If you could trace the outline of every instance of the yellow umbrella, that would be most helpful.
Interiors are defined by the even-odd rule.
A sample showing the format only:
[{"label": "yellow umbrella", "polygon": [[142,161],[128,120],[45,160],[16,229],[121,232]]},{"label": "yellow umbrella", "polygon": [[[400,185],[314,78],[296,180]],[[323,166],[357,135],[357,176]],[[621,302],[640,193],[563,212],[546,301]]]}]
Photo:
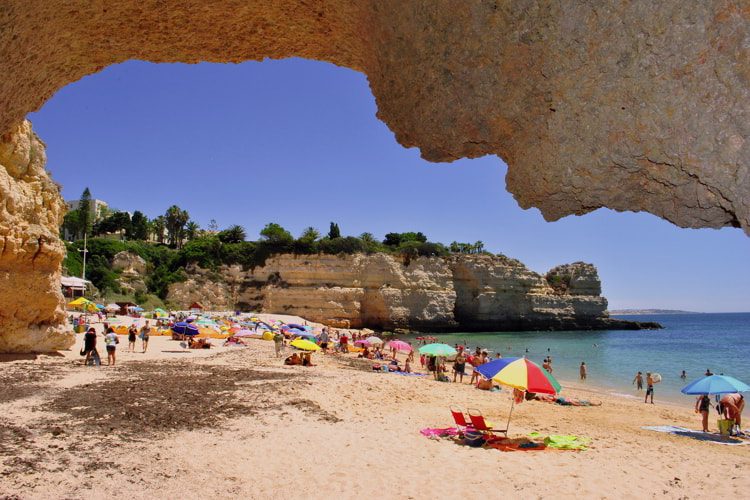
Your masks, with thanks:
[{"label": "yellow umbrella", "polygon": [[317,351],[321,348],[316,344],[310,341],[302,339],[296,339],[290,343],[290,345],[299,349],[309,351]]},{"label": "yellow umbrella", "polygon": [[78,298],[72,301],[67,304],[69,307],[78,308],[82,310],[86,310],[90,312],[94,312],[98,310],[95,303],[83,297]]}]

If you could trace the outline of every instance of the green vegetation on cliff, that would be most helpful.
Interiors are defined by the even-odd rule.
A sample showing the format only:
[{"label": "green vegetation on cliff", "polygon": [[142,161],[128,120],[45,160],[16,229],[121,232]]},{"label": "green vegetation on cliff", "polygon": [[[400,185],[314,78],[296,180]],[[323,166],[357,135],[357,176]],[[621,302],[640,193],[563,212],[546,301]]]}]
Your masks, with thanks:
[{"label": "green vegetation on cliff", "polygon": [[[139,211],[138,231],[115,229],[116,233],[88,239],[87,250],[86,277],[107,297],[121,293],[119,282],[120,272],[113,268],[112,261],[119,252],[128,252],[140,256],[147,264],[146,286],[149,293],[163,299],[167,296],[169,284],[186,280],[184,269],[188,264],[196,264],[203,268],[216,269],[222,265],[241,265],[244,269],[262,266],[270,256],[287,253],[303,255],[322,254],[386,253],[403,255],[407,260],[421,256],[446,256],[452,253],[484,253],[482,243],[469,244],[453,242],[450,246],[428,241],[426,236],[420,232],[388,233],[381,243],[370,232],[357,236],[342,236],[337,224],[332,223],[329,233],[323,238],[315,228],[307,228],[297,239],[279,224],[269,223],[261,230],[259,240],[247,242],[244,228],[236,225],[221,231],[202,231],[190,226],[188,214],[182,210],[176,217],[177,207],[170,207],[171,222],[165,224],[169,233],[168,239],[163,237],[164,229],[159,221],[147,222],[152,232],[152,241],[124,240],[127,235],[143,234],[144,221]],[[67,254],[64,264],[67,274],[78,276],[82,274],[82,258],[83,240],[67,243]],[[99,229],[109,223],[98,223]],[[115,220],[123,220],[122,215],[117,215]],[[110,214],[105,221],[114,217]],[[193,238],[186,237],[193,232]],[[166,239],[169,245],[162,242]]]}]

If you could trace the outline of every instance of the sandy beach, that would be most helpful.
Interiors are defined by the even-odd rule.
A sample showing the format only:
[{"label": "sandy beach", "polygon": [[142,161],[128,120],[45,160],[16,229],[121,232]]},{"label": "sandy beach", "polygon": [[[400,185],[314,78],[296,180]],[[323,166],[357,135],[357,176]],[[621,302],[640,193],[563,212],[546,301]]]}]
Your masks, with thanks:
[{"label": "sandy beach", "polygon": [[603,401],[601,407],[567,407],[532,401],[515,406],[509,436],[523,437],[534,431],[546,434],[574,434],[592,439],[587,451],[506,452],[463,446],[449,439],[427,439],[419,429],[452,427],[449,405],[480,409],[490,421],[504,423],[511,405],[510,392],[482,392],[468,385],[436,382],[427,377],[407,377],[371,371],[368,362],[350,356],[314,354],[315,367],[285,366],[274,355],[273,343],[252,339],[249,346],[186,351],[168,337],[152,337],[148,353],[126,353],[127,341],[120,341],[117,367],[83,368],[77,347],[58,356],[7,356],[2,359],[4,391],[0,397],[0,496],[8,498],[148,498],[323,497],[354,498],[372,494],[382,498],[457,498],[477,493],[499,496],[614,498],[642,496],[676,498],[723,496],[745,497],[750,489],[750,446],[726,446],[640,429],[644,426],[673,425],[699,429],[699,417],[682,407],[664,404],[648,405],[562,381],[567,396]]}]

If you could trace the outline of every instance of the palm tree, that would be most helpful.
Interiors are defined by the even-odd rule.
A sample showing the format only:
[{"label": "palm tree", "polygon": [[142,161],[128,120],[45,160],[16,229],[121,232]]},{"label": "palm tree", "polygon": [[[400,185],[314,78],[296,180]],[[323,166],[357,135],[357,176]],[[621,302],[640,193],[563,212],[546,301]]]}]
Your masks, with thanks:
[{"label": "palm tree", "polygon": [[185,236],[188,241],[191,241],[196,238],[200,230],[200,226],[194,221],[189,221],[185,227]]}]

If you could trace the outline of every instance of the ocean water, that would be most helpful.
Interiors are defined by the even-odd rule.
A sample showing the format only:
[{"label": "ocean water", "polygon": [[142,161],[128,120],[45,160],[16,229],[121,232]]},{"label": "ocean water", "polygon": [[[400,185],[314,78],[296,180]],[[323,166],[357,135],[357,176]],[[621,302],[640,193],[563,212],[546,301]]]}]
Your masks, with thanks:
[{"label": "ocean water", "polygon": [[[577,381],[580,363],[584,361],[588,367],[588,384],[627,397],[644,397],[644,392],[638,392],[632,382],[637,371],[654,372],[661,374],[664,380],[655,386],[655,401],[662,400],[689,405],[694,403],[693,397],[682,395],[679,390],[689,382],[702,376],[708,368],[716,374],[724,373],[750,383],[750,313],[712,313],[708,314],[688,314],[621,316],[621,318],[637,321],[656,321],[665,326],[663,330],[624,331],[617,330],[592,331],[464,333],[434,335],[442,342],[452,345],[466,342],[472,349],[477,346],[501,353],[504,357],[525,355],[539,365],[548,354],[552,356],[554,375],[562,380]],[[680,380],[680,374],[683,369],[687,372],[687,380]]]}]

